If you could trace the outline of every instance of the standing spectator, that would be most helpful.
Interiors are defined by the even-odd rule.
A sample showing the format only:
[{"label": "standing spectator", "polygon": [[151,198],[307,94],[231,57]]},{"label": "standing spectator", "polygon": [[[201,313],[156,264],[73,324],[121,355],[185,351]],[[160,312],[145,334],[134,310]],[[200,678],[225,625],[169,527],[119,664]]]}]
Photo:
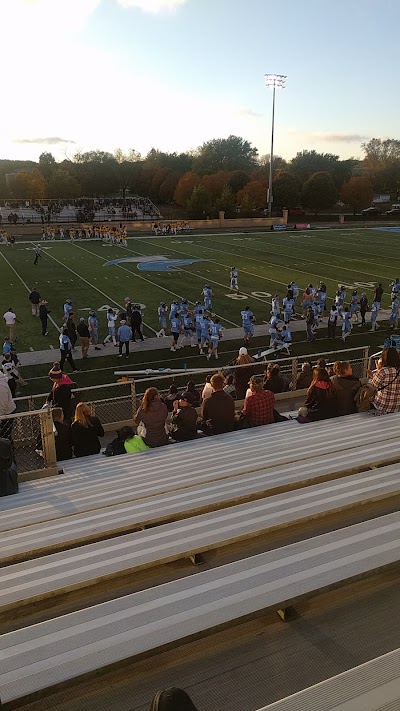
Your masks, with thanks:
[{"label": "standing spectator", "polygon": [[[237,399],[241,400],[245,398],[249,380],[253,372],[253,367],[250,365],[256,361],[249,355],[246,348],[242,347],[239,351],[239,355],[234,362],[235,365],[242,366],[234,369],[234,381]],[[242,367],[247,365],[248,367]]]},{"label": "standing spectator", "polygon": [[[4,416],[12,414],[16,409],[16,405],[12,397],[8,383],[8,379],[3,372],[0,372],[0,416]],[[11,439],[11,430],[12,432],[13,419],[0,419],[0,438]]]},{"label": "standing spectator", "polygon": [[197,413],[195,408],[193,399],[188,391],[182,394],[179,400],[175,400],[173,404],[173,414],[171,420],[173,427],[171,434],[174,439],[178,441],[186,441],[197,438]]},{"label": "standing spectator", "polygon": [[62,371],[66,360],[69,363],[74,373],[75,372],[79,372],[79,369],[77,369],[73,359],[72,352],[72,345],[68,333],[68,329],[64,328],[62,333],[59,338],[60,348],[60,356],[61,354],[60,363],[60,367]]},{"label": "standing spectator", "polygon": [[243,413],[251,426],[258,426],[270,424],[274,422],[274,409],[275,399],[273,391],[263,389],[263,379],[259,376],[252,376],[249,382],[251,393],[245,399],[243,409]]},{"label": "standing spectator", "polygon": [[361,383],[359,379],[353,375],[352,366],[349,362],[335,361],[333,368],[335,375],[331,377],[331,381],[336,392],[338,413],[338,416],[353,414],[357,412],[355,397],[361,385]]},{"label": "standing spectator", "polygon": [[289,389],[288,382],[282,375],[281,373],[279,364],[275,363],[269,363],[266,370],[265,377],[263,383],[263,389],[271,392],[275,394],[281,393],[286,391]]},{"label": "standing spectator", "polygon": [[312,366],[310,362],[307,361],[302,364],[301,372],[297,378],[296,389],[301,389],[308,388],[311,384],[313,376],[312,375]]},{"label": "standing spectator", "polygon": [[48,308],[48,302],[44,299],[40,301],[39,312],[39,318],[41,322],[42,330],[42,336],[48,336],[48,315],[52,312]]},{"label": "standing spectator", "polygon": [[103,347],[110,341],[112,341],[114,346],[117,346],[116,339],[116,328],[115,324],[118,317],[114,309],[110,307],[107,311],[107,322],[108,334],[103,341]]},{"label": "standing spectator", "polygon": [[376,393],[373,402],[374,407],[378,414],[384,414],[398,412],[400,411],[400,356],[396,348],[384,348],[380,357],[377,363],[377,369],[374,371],[368,371],[371,385],[376,389]]},{"label": "standing spectator", "polygon": [[132,328],[131,317],[132,317],[133,305],[129,297],[125,297],[124,301],[124,305],[125,311],[119,316],[124,320],[126,320],[127,325]]},{"label": "standing spectator", "polygon": [[382,283],[379,283],[375,290],[374,295],[374,302],[378,303],[379,305],[378,309],[380,306],[383,294],[383,292]]},{"label": "standing spectator", "polygon": [[328,317],[328,338],[335,338],[337,321],[339,314],[338,310],[335,303],[332,304]]},{"label": "standing spectator", "polygon": [[316,340],[316,335],[314,330],[315,328],[315,318],[313,309],[311,307],[307,307],[305,318],[306,326],[306,336],[308,342],[312,342]]},{"label": "standing spectator", "polygon": [[90,342],[90,334],[88,326],[86,323],[85,318],[81,317],[78,325],[76,330],[80,338],[81,346],[82,358],[85,359],[88,357],[88,354]]},{"label": "standing spectator", "polygon": [[72,394],[73,382],[67,375],[62,372],[59,363],[55,362],[48,375],[52,383],[52,389],[47,399],[47,403],[52,406],[61,408],[63,411],[64,419],[70,421],[72,416]]},{"label": "standing spectator", "polygon": [[77,331],[77,327],[75,321],[75,316],[74,311],[71,311],[68,316],[68,319],[65,326],[68,333],[69,338],[71,342],[72,350],[75,350],[75,346],[77,341],[78,336]]},{"label": "standing spectator", "polygon": [[224,378],[222,374],[214,374],[210,380],[213,391],[211,397],[203,401],[201,412],[202,422],[202,427],[205,434],[212,435],[233,431],[235,423],[235,403],[232,397],[224,391]]},{"label": "standing spectator", "polygon": [[366,324],[365,316],[368,309],[368,299],[366,294],[362,292],[360,300],[361,326],[365,326]]},{"label": "standing spectator", "polygon": [[71,435],[73,448],[75,457],[84,457],[99,453],[101,448],[99,437],[104,437],[104,430],[99,419],[91,414],[90,406],[82,402],[77,405],[75,412],[74,420],[71,427]]},{"label": "standing spectator", "polygon": [[315,368],[313,372],[313,380],[308,390],[306,400],[303,407],[299,408],[299,415],[300,421],[309,421],[311,422],[331,418],[337,416],[337,401],[336,392],[326,370],[322,368]]},{"label": "standing spectator", "polygon": [[30,293],[28,298],[31,304],[32,314],[32,316],[37,317],[39,316],[39,303],[40,305],[41,298],[40,294],[35,286]]},{"label": "standing spectator", "polygon": [[55,442],[57,462],[72,459],[72,442],[71,427],[64,422],[64,414],[61,407],[52,408],[52,414],[55,431]]},{"label": "standing spectator", "polygon": [[17,368],[11,357],[11,353],[5,355],[1,365],[1,369],[4,374],[7,378],[9,387],[13,398],[15,398],[17,393],[17,383],[20,380]]},{"label": "standing spectator", "polygon": [[137,334],[141,341],[145,341],[142,332],[142,316],[140,310],[140,306],[136,304],[132,306],[131,319],[132,339],[135,343],[135,334]]},{"label": "standing spectator", "polygon": [[125,347],[126,358],[129,358],[129,344],[132,337],[132,329],[127,324],[126,320],[122,319],[120,323],[121,324],[118,330],[119,352],[118,357],[122,357],[122,352],[124,345]]},{"label": "standing spectator", "polygon": [[98,320],[95,313],[92,309],[89,313],[88,324],[90,335],[91,342],[94,346],[96,350],[102,350],[98,345],[99,338],[98,337]]},{"label": "standing spectator", "polygon": [[15,324],[18,323],[22,325],[22,322],[18,320],[18,319],[11,306],[4,314],[3,318],[9,330],[9,339],[12,344],[16,341],[15,328]]},{"label": "standing spectator", "polygon": [[168,435],[166,429],[166,422],[168,415],[168,411],[164,402],[160,398],[159,391],[155,388],[148,388],[145,392],[140,406],[135,415],[134,420],[137,425],[142,424],[146,430],[146,434],[142,435],[146,445],[153,448],[168,444]]}]

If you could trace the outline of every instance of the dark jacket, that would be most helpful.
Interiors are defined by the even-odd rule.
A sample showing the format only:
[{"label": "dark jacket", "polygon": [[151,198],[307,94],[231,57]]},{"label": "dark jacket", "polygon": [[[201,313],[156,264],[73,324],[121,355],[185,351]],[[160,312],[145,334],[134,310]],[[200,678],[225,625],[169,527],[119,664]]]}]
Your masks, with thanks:
[{"label": "dark jacket", "polygon": [[131,314],[131,325],[134,327],[138,328],[141,326],[142,322],[142,316],[140,312],[136,310],[133,310]]},{"label": "dark jacket", "polygon": [[72,444],[71,427],[63,422],[59,422],[55,421],[54,425],[56,432],[55,438],[56,454],[57,460],[58,462],[72,458]]},{"label": "dark jacket", "polygon": [[210,398],[206,399],[203,403],[201,413],[203,421],[203,429],[206,434],[219,434],[233,431],[235,422],[235,403],[231,395],[222,390],[222,391],[213,392]]},{"label": "dark jacket", "polygon": [[48,309],[46,304],[41,304],[39,307],[39,316],[40,320],[46,320],[47,318],[49,313],[51,313],[52,312]]},{"label": "dark jacket", "polygon": [[245,398],[248,385],[250,378],[254,373],[254,368],[250,363],[249,366],[245,365],[239,368],[235,368],[233,375],[234,379],[234,383],[237,397],[238,400],[241,400]]},{"label": "dark jacket", "polygon": [[308,371],[302,371],[299,375],[297,379],[296,385],[296,389],[300,389],[309,388],[313,379],[312,370]]},{"label": "dark jacket", "polygon": [[64,417],[66,420],[70,420],[72,415],[72,405],[71,401],[72,397],[72,385],[63,384],[56,388],[53,388],[47,399],[48,403],[49,403],[54,407],[61,407],[63,411]]},{"label": "dark jacket", "polygon": [[159,399],[152,402],[148,410],[146,411],[140,406],[134,418],[137,425],[141,422],[143,423],[146,429],[146,435],[143,437],[145,444],[152,448],[164,445],[168,443],[168,436],[165,428],[168,412],[166,405]]},{"label": "dark jacket", "polygon": [[172,415],[171,422],[175,427],[171,433],[172,436],[175,440],[182,441],[193,439],[197,437],[197,413],[194,407],[190,406],[185,406]]},{"label": "dark jacket", "polygon": [[307,416],[310,421],[315,421],[332,418],[337,416],[337,401],[336,392],[333,387],[329,397],[328,390],[328,383],[319,380],[308,392],[304,405],[308,410],[308,414]]},{"label": "dark jacket", "polygon": [[288,384],[287,380],[280,375],[269,377],[269,378],[265,377],[263,384],[263,389],[271,392],[275,394],[284,392],[288,390]]},{"label": "dark jacket", "polygon": [[36,290],[32,290],[32,291],[29,295],[29,300],[32,304],[37,305],[40,303],[41,298],[39,292]]},{"label": "dark jacket", "polygon": [[80,322],[77,327],[77,332],[80,337],[83,337],[90,338],[90,334],[89,329],[87,324],[83,322]]},{"label": "dark jacket", "polygon": [[98,418],[96,417],[90,417],[90,427],[84,427],[78,422],[73,422],[71,428],[72,443],[74,451],[75,457],[82,457],[100,453],[101,446],[98,437],[104,436],[104,430]]},{"label": "dark jacket", "polygon": [[18,479],[16,466],[13,460],[12,447],[11,441],[8,439],[0,438],[0,496],[5,496],[18,493]]},{"label": "dark jacket", "polygon": [[344,377],[335,375],[330,379],[335,390],[337,398],[337,413],[339,416],[344,415],[353,414],[357,412],[357,408],[354,399],[361,385],[361,383],[359,379],[353,375]]}]

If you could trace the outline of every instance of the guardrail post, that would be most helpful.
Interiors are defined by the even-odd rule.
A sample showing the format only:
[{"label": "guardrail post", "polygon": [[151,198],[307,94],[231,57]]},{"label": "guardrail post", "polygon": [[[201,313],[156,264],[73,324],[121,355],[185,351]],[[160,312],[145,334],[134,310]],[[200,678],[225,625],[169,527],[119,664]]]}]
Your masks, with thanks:
[{"label": "guardrail post", "polygon": [[132,415],[132,419],[136,413],[137,409],[136,391],[136,387],[135,382],[133,379],[131,382],[131,397]]},{"label": "guardrail post", "polygon": [[363,376],[361,377],[367,377],[367,370],[369,366],[369,346],[365,346],[364,348],[362,364],[363,372]]},{"label": "guardrail post", "polygon": [[297,357],[292,359],[292,383],[295,387],[293,388],[295,389],[297,383],[298,371],[298,359]]},{"label": "guardrail post", "polygon": [[40,414],[40,423],[43,454],[46,468],[57,468],[57,462],[53,421],[52,415],[50,410],[43,410]]}]

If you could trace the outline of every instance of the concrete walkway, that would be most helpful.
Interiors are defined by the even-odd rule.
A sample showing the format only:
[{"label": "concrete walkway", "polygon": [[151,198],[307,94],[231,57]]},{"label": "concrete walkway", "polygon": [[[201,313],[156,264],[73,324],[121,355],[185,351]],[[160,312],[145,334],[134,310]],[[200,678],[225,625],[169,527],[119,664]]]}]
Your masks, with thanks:
[{"label": "concrete walkway", "polygon": [[[50,348],[45,350],[20,353],[19,356],[22,366],[26,366],[42,364],[51,364],[59,358],[59,350]],[[131,344],[131,352],[134,353],[169,349],[173,339],[169,336],[165,338],[147,337],[144,342],[139,341]],[[101,350],[97,351],[91,345],[89,353],[90,358],[100,358],[105,356],[116,355],[119,351],[110,343],[103,347],[101,345]],[[239,340],[243,338],[243,328],[224,329],[223,340],[226,341]],[[266,336],[266,348],[269,344],[269,324],[255,325],[255,336],[259,337]],[[289,323],[292,333],[301,332],[305,333],[305,321],[300,318]],[[388,320],[390,311],[383,308],[378,317],[381,321]],[[80,349],[78,346],[74,354],[74,359],[78,361],[82,359]],[[326,328],[327,322],[326,316],[320,326],[320,328]],[[353,329],[357,329],[357,324],[355,324]],[[339,336],[339,327],[337,331]]]}]

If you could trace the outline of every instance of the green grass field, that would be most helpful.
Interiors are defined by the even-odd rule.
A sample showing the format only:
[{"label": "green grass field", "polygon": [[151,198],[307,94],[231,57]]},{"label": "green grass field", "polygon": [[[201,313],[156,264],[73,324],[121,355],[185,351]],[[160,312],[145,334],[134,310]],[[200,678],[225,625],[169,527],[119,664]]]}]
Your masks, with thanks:
[{"label": "green grass field", "polygon": [[[385,291],[382,307],[389,307],[390,293],[389,284],[400,272],[398,249],[400,233],[354,227],[346,229],[323,229],[305,232],[271,232],[196,234],[179,237],[129,238],[128,249],[95,241],[69,243],[51,242],[43,243],[43,259],[34,267],[34,242],[18,242],[15,247],[0,246],[0,303],[1,315],[11,305],[24,324],[18,328],[18,352],[46,349],[51,344],[58,349],[58,331],[50,321],[48,338],[41,337],[40,321],[31,317],[27,291],[36,284],[42,296],[48,300],[52,318],[58,326],[62,324],[62,307],[66,298],[71,298],[77,318],[87,315],[88,308],[100,309],[106,305],[121,306],[126,296],[144,305],[145,334],[151,337],[158,326],[157,309],[160,301],[184,297],[193,302],[200,299],[202,289],[207,282],[214,290],[213,309],[227,328],[241,325],[240,310],[248,303],[256,316],[258,324],[269,321],[271,294],[285,295],[287,284],[293,279],[303,288],[322,279],[328,286],[328,305],[340,283],[366,292],[371,301],[375,285],[382,281]],[[139,271],[135,263],[104,267],[106,261],[129,256],[139,257],[161,255],[173,259],[199,258],[205,260],[168,272]],[[85,370],[95,370],[90,379],[91,383],[110,381],[116,355],[84,362]],[[165,351],[146,353],[146,363],[165,365],[183,361],[200,366],[199,357],[192,352],[175,357],[167,350],[168,340]],[[349,347],[367,344],[375,346],[382,342],[382,336],[356,328],[347,342]],[[323,343],[305,344],[304,331],[295,334],[294,352],[324,351]],[[239,270],[239,286],[241,299],[231,297],[229,286],[229,269],[234,264]],[[49,366],[35,366],[29,373],[41,379]],[[231,341],[221,344],[221,353],[235,351],[237,343]],[[99,311],[101,338],[106,335],[106,320],[104,312]],[[144,358],[142,353],[131,357],[132,365],[144,367]],[[265,339],[255,339],[254,347],[265,345]]]}]

